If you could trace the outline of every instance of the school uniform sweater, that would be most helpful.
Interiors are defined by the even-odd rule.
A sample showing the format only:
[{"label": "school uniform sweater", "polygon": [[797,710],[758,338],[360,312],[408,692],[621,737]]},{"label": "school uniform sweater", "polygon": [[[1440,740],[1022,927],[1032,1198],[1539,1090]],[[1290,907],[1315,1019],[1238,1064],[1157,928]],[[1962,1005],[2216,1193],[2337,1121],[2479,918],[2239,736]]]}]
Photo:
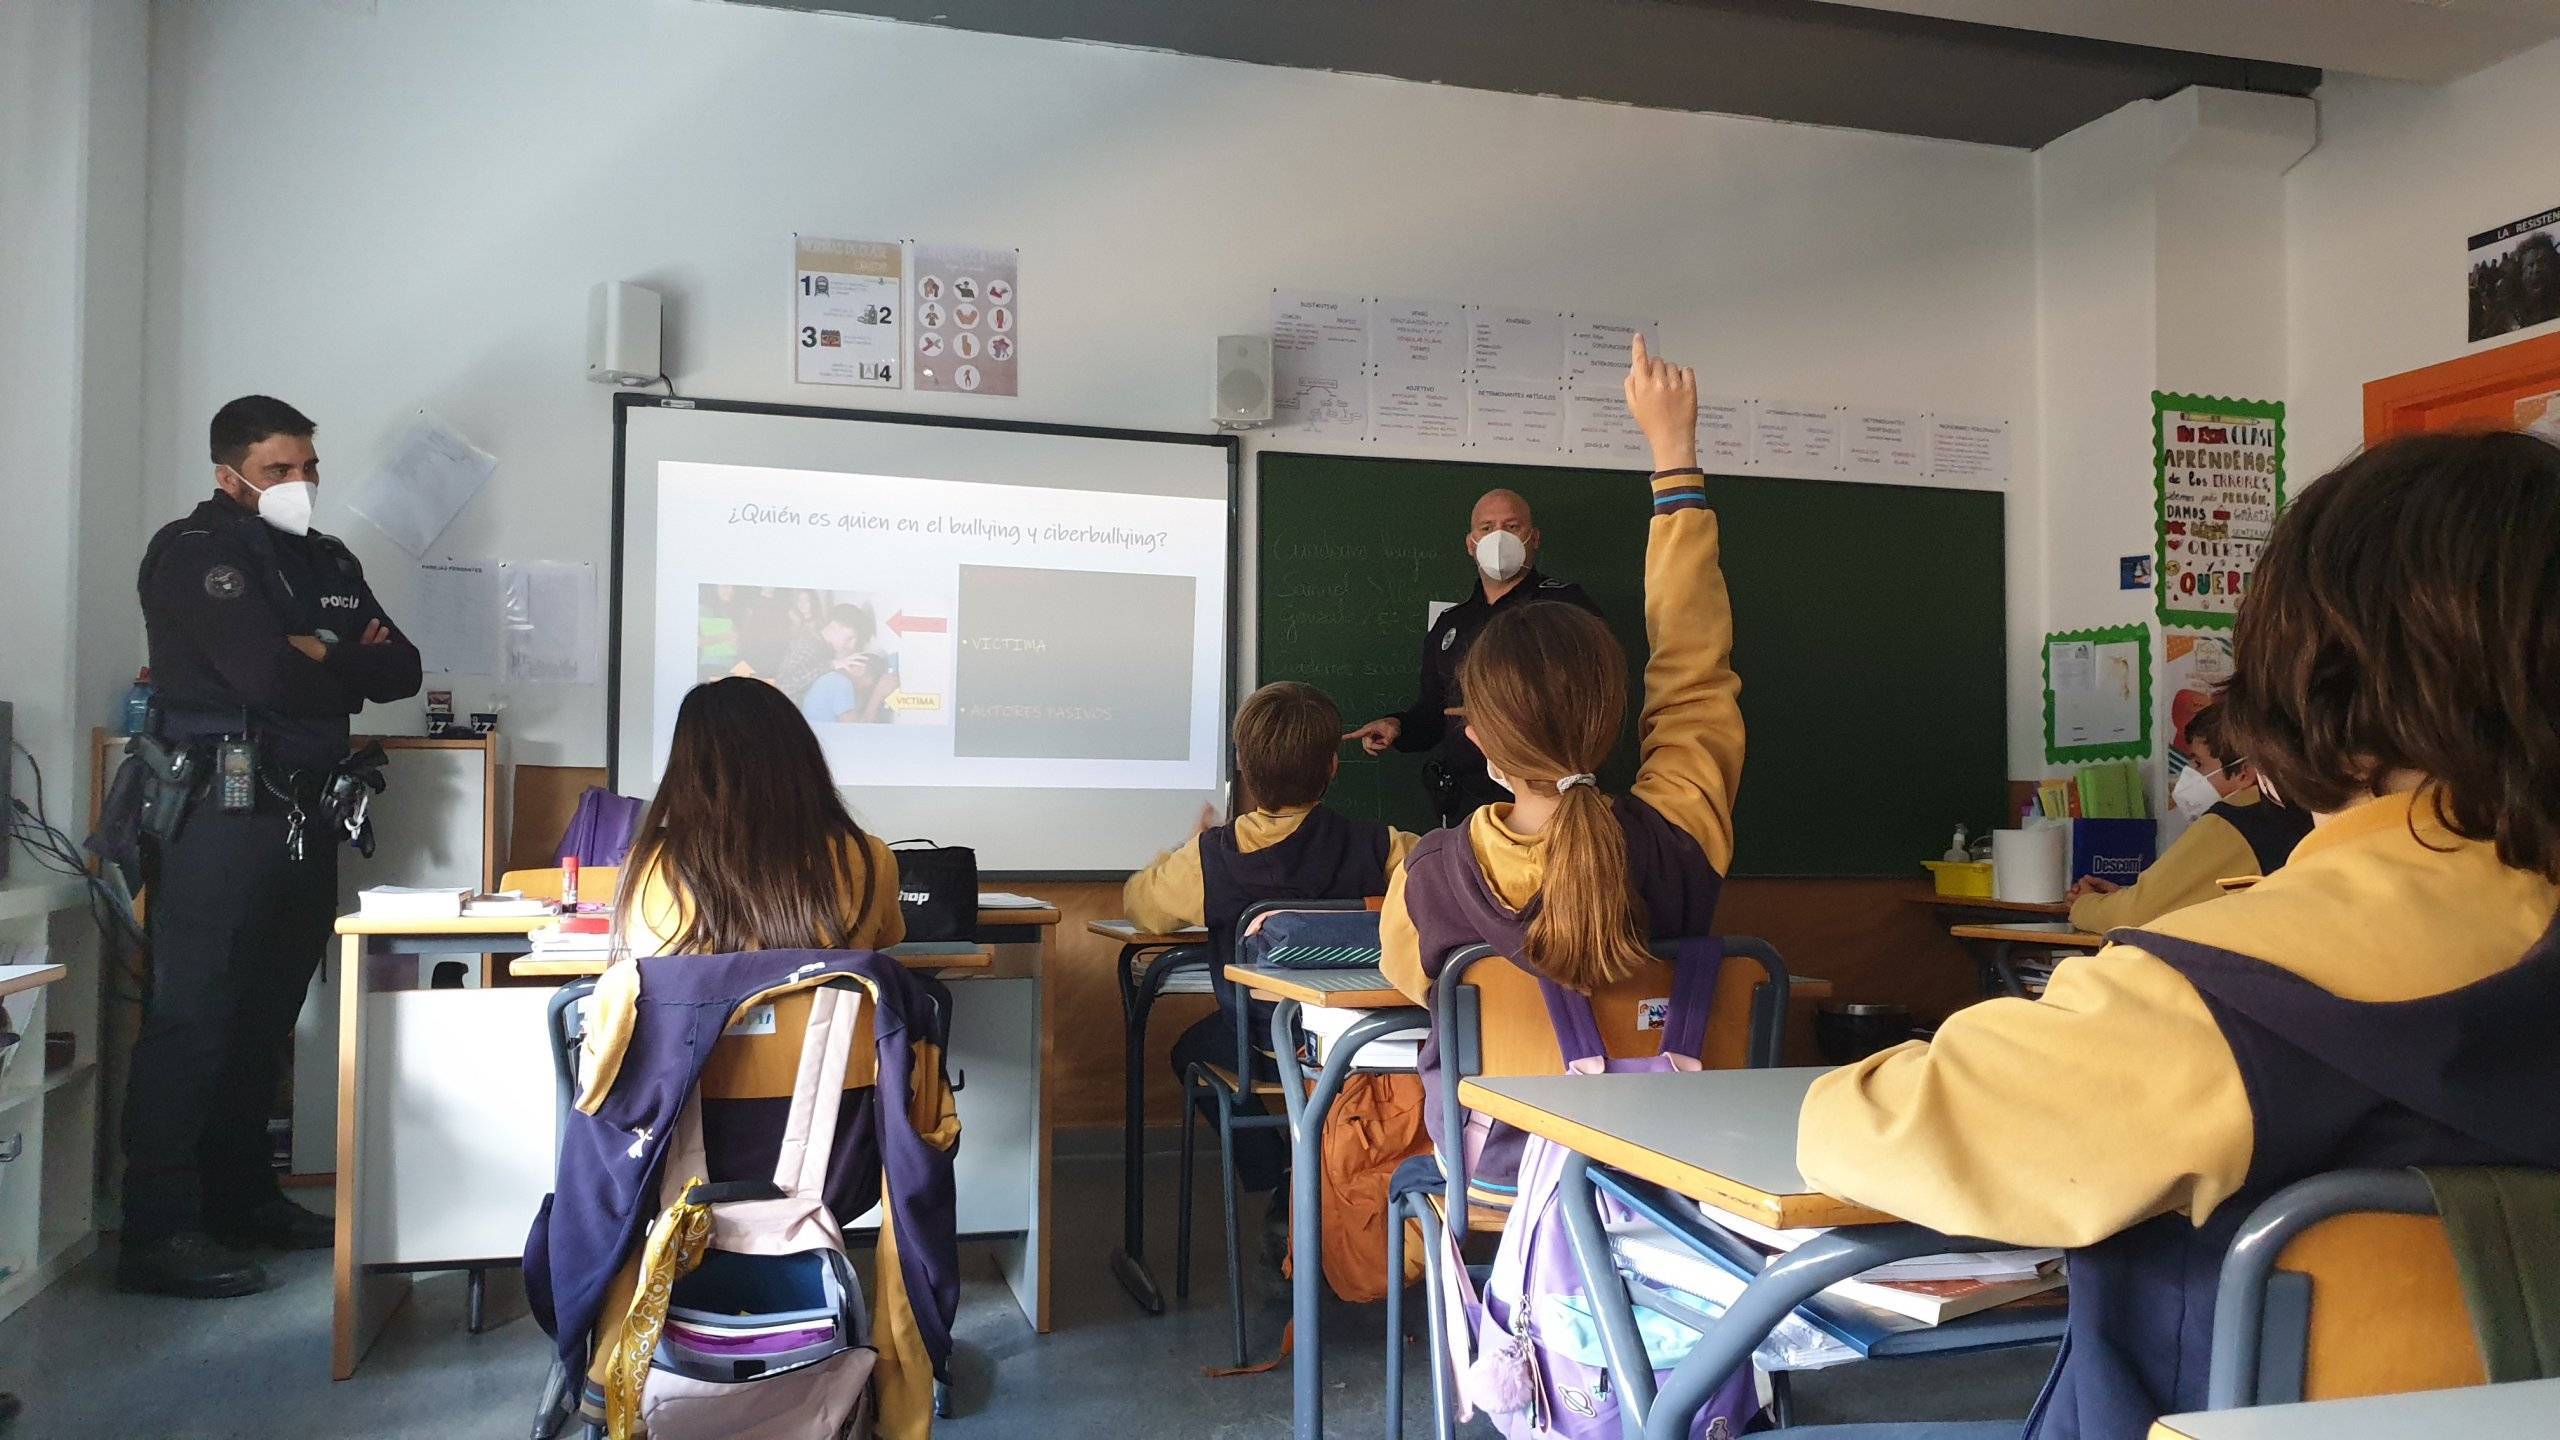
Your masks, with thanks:
[{"label": "school uniform sweater", "polygon": [[2498,862],[2491,844],[2454,837],[2420,798],[2403,795],[2365,802],[2317,827],[2282,869],[2248,890],[2114,934],[2104,952],[2060,964],[2042,1001],[1996,999],[1957,1012],[1930,1042],[1905,1045],[1824,1077],[1809,1093],[1801,1119],[1798,1166],[1817,1188],[1950,1233],[2073,1250],[2070,1332],[2054,1379],[2029,1424],[2034,1440],[2138,1440],[2158,1414],[2202,1407],[2217,1269],[2230,1237],[2253,1205],[2294,1179],[2343,1166],[2450,1164],[2560,1165],[2560,1055],[2548,1043],[2560,1019],[2560,886]]},{"label": "school uniform sweater", "polygon": [[[828,937],[839,948],[858,950],[883,949],[906,939],[906,925],[900,905],[896,854],[879,837],[864,834],[859,856],[848,849],[840,857],[840,881],[845,899],[844,909],[855,916],[849,933]],[[654,866],[646,874],[626,878],[617,915],[627,952],[635,958],[668,954],[691,921],[691,900],[660,866]]]},{"label": "school uniform sweater", "polygon": [[[1167,851],[1145,869],[1133,875],[1124,888],[1124,913],[1140,930],[1161,934],[1212,924],[1203,858],[1204,843],[1216,843],[1237,856],[1251,856],[1290,840],[1321,806],[1300,806],[1247,812],[1227,826],[1216,827]],[[1389,871],[1400,868],[1418,840],[1415,836],[1378,825],[1388,846],[1383,867]],[[1294,894],[1253,895],[1250,899],[1319,898],[1364,898],[1384,892],[1373,888],[1357,895],[1313,896]],[[1209,842],[1212,834],[1224,834],[1224,841]]]},{"label": "school uniform sweater", "polygon": [[2103,934],[2114,929],[2145,924],[2167,913],[2222,896],[2221,878],[2274,874],[2313,826],[2308,812],[2266,802],[2254,787],[2225,798],[2202,814],[2134,883],[2109,893],[2085,895],[2071,906],[2070,920],[2080,930]]},{"label": "school uniform sweater", "polygon": [[[1629,793],[1610,800],[1626,841],[1629,871],[1653,939],[1702,937],[1710,933],[1721,881],[1733,849],[1732,813],[1744,746],[1739,679],[1731,667],[1732,611],[1720,565],[1718,524],[1697,471],[1656,475],[1646,560],[1645,609],[1649,646],[1639,731],[1640,769]],[[1427,1006],[1433,980],[1451,952],[1480,942],[1516,956],[1545,877],[1545,837],[1513,830],[1508,805],[1481,808],[1463,830],[1443,830],[1426,837],[1389,887],[1381,928],[1385,975],[1398,990]],[[1479,1178],[1499,1188],[1518,1146],[1498,1134],[1478,1162]],[[1423,1045],[1419,1064],[1427,1090],[1439,1085],[1439,1036]],[[1426,1120],[1438,1125],[1437,1103],[1426,1106]]]}]

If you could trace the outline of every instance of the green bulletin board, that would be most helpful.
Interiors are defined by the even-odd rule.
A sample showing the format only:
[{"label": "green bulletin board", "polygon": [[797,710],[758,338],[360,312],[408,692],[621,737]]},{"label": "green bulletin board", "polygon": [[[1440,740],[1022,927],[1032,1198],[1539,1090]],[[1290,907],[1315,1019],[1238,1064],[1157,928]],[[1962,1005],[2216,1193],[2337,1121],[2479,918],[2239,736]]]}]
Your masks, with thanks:
[{"label": "green bulletin board", "polygon": [[[2152,669],[2150,631],[2146,625],[2138,624],[2047,634],[2043,646],[2043,708],[2046,762],[2054,764],[2145,758],[2150,754],[2152,723]],[[2089,734],[2092,722],[2100,717],[2121,718],[2121,726]]]},{"label": "green bulletin board", "polygon": [[[1748,741],[1737,819],[1738,875],[1916,876],[1960,822],[1983,834],[2006,810],[2004,495],[1999,492],[1739,476],[1708,476],[1707,497],[1720,516]],[[1265,452],[1258,459],[1255,556],[1256,682],[1299,678],[1328,690],[1352,727],[1414,701],[1428,604],[1466,599],[1475,579],[1462,545],[1473,500],[1498,485],[1528,497],[1544,539],[1541,570],[1584,586],[1629,654],[1632,695],[1641,695],[1643,552],[1650,518],[1649,486],[1638,472]],[[1421,830],[1432,822],[1418,754],[1371,758],[1347,746],[1332,801],[1343,812]],[[1633,717],[1602,784],[1621,793],[1634,771]]]}]

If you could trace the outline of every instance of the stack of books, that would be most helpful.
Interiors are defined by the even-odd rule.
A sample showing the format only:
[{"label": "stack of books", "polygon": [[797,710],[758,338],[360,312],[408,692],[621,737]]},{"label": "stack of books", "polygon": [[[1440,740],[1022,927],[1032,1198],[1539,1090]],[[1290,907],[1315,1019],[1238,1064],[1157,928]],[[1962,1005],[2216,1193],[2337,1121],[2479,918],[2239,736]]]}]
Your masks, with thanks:
[{"label": "stack of books", "polygon": [[533,930],[528,937],[535,955],[552,958],[608,955],[613,948],[612,917],[608,914],[579,914],[564,916],[553,923]]},{"label": "stack of books", "polygon": [[412,887],[383,885],[366,888],[359,892],[359,914],[365,918],[387,920],[415,920],[456,919],[462,915],[465,900],[475,893],[475,887]]},{"label": "stack of books", "polygon": [[[1824,1295],[1905,1317],[1930,1326],[2064,1287],[2061,1251],[2054,1249],[2014,1249],[1918,1257],[1885,1265],[1829,1287]],[[1827,1227],[1778,1229],[1700,1201],[1700,1215],[1772,1255],[1788,1252],[1827,1232]]]}]

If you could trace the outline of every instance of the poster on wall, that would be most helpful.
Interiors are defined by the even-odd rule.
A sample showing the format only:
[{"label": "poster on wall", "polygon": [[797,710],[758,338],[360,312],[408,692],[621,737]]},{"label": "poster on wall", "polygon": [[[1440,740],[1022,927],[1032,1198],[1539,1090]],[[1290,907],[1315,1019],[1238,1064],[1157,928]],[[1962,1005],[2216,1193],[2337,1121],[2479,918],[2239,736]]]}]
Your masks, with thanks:
[{"label": "poster on wall", "polygon": [[1274,290],[1272,296],[1273,378],[1273,426],[1289,428],[1303,436],[1348,440],[1364,439],[1368,429],[1368,307],[1364,298],[1347,295]]},{"label": "poster on wall", "polygon": [[2560,209],[2550,209],[2469,237],[2468,338],[2475,342],[2560,319]]},{"label": "poster on wall", "polygon": [[2163,626],[2230,628],[2283,501],[2283,403],[2154,392],[2155,492],[2158,610]]},{"label": "poster on wall", "polygon": [[2217,696],[2234,671],[2232,639],[2227,632],[2171,629],[2165,633],[2162,687],[2168,698],[2168,775],[2172,779],[2189,765],[2185,752],[2189,723]]},{"label": "poster on wall", "polygon": [[2152,677],[2148,626],[2138,624],[2048,634],[2044,642],[2045,759],[2052,764],[2147,758],[2150,749]]},{"label": "poster on wall", "polygon": [[926,244],[915,245],[911,302],[914,382],[916,390],[1017,396],[1019,339],[1018,252],[1010,249]]},{"label": "poster on wall", "polygon": [[794,234],[793,375],[798,383],[896,389],[902,382],[903,250],[898,242],[830,239]]}]

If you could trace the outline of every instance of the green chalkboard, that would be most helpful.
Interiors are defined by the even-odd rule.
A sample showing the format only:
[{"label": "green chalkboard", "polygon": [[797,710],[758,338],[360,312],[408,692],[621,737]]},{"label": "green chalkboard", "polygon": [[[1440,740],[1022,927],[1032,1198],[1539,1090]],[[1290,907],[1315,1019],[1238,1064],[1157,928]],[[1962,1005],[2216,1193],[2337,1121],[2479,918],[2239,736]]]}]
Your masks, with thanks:
[{"label": "green chalkboard", "polygon": [[[2001,493],[1723,475],[1706,483],[1722,522],[1724,564],[1736,611],[1736,662],[1749,734],[1734,873],[1767,876],[1917,876],[1919,861],[1938,858],[1959,821],[1981,834],[2006,808],[2004,510]],[[1628,651],[1632,693],[1642,694],[1642,559],[1651,509],[1645,477],[1629,472],[1264,452],[1258,459],[1256,667],[1260,680],[1302,679],[1328,690],[1352,726],[1412,703],[1428,604],[1472,594],[1474,570],[1462,547],[1472,501],[1489,487],[1510,487],[1530,499],[1544,540],[1540,569],[1586,587]],[[1367,757],[1348,747],[1333,802],[1347,813],[1420,829],[1432,822],[1419,756]],[[1634,769],[1633,716],[1603,784],[1622,789]]]}]

